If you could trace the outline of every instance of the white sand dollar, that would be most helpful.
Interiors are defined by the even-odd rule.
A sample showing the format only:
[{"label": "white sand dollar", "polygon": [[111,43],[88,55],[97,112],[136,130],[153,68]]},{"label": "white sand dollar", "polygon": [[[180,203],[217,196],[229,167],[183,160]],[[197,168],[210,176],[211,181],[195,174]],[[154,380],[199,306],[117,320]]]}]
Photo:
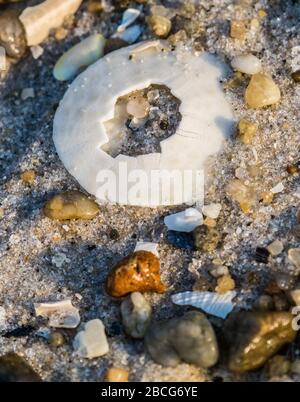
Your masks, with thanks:
[{"label": "white sand dollar", "polygon": [[[220,75],[225,72],[224,67],[215,56],[204,53],[198,55],[183,47],[171,52],[165,48],[164,42],[154,41],[120,49],[99,60],[78,76],[67,91],[55,115],[53,138],[59,156],[67,169],[78,181],[84,189],[97,197],[99,201],[154,207],[161,205],[172,205],[196,202],[200,196],[198,187],[185,192],[181,201],[176,198],[176,192],[161,191],[161,183],[151,181],[153,170],[159,173],[177,171],[182,173],[189,171],[195,174],[203,169],[208,157],[217,153],[221,148],[224,137],[231,133],[233,118],[231,109],[225,98],[219,82]],[[110,146],[110,140],[104,123],[114,118],[115,103],[119,97],[147,87],[151,84],[166,85],[181,102],[180,109],[182,119],[174,135],[160,142],[161,152],[132,157],[121,154],[113,158],[101,148],[106,144],[105,150]],[[103,180],[102,173],[109,171],[115,174],[118,181],[118,191],[114,193],[109,182],[107,192],[99,191],[99,187]],[[139,183],[139,198],[134,196],[136,184],[129,186],[128,176],[134,182],[137,170],[143,173],[143,179]]]}]

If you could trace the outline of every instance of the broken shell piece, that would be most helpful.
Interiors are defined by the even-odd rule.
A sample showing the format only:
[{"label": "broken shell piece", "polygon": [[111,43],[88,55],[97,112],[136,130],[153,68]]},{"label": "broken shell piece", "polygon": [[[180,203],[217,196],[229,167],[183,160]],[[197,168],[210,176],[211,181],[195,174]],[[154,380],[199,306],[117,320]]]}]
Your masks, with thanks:
[{"label": "broken shell piece", "polygon": [[118,38],[130,44],[131,44],[135,43],[141,34],[142,32],[142,27],[138,24],[136,24],[132,26],[121,32],[117,32],[117,33],[113,35],[113,38]]},{"label": "broken shell piece", "polygon": [[262,69],[261,61],[255,56],[251,54],[247,54],[243,55],[237,56],[232,60],[231,64],[234,69],[243,73],[251,75],[259,73]]},{"label": "broken shell piece", "polygon": [[104,49],[106,41],[102,34],[96,34],[91,36],[90,36],[74,46],[61,56],[57,62],[54,68],[53,74],[56,79],[62,81],[71,79],[75,76],[84,68],[92,64],[104,55]]},{"label": "broken shell piece", "polygon": [[109,352],[109,347],[106,336],[105,332],[105,328],[101,320],[95,319],[90,321],[85,324],[85,329],[77,334],[74,340],[73,345],[74,349],[80,357],[91,359],[97,357],[102,356]]},{"label": "broken shell piece", "polygon": [[222,208],[222,205],[219,203],[211,203],[211,204],[203,206],[202,211],[205,216],[210,218],[213,219],[217,219],[219,215]]},{"label": "broken shell piece", "polygon": [[202,225],[203,221],[203,217],[201,213],[197,209],[193,208],[189,208],[181,212],[168,216],[164,218],[164,222],[168,229],[181,232],[191,232],[198,226]]},{"label": "broken shell piece", "polygon": [[[153,207],[164,205],[179,205],[183,203],[191,204],[202,198],[202,186],[194,180],[195,185],[189,190],[185,190],[183,196],[178,198],[178,191],[162,192],[162,180],[151,180],[152,171],[156,171],[160,178],[166,171],[171,174],[175,170],[182,176],[187,169],[196,178],[197,172],[202,171],[209,157],[216,154],[221,148],[224,140],[232,131],[233,125],[232,111],[226,100],[219,82],[224,67],[215,56],[204,53],[197,55],[185,48],[177,49],[173,51],[159,51],[159,46],[154,47],[153,42],[147,43],[134,47],[126,47],[113,52],[100,59],[77,77],[66,93],[55,115],[53,137],[57,152],[67,169],[89,193],[96,195],[99,201]],[[161,152],[131,157],[121,154],[115,157],[110,156],[109,150],[114,147],[104,124],[114,118],[115,105],[118,98],[157,83],[168,87],[181,102],[180,111],[182,118],[175,134],[160,142]],[[127,178],[138,170],[143,171],[145,178],[139,184],[139,197],[132,193],[132,183],[124,183],[119,176],[127,173]],[[102,178],[109,171],[114,182],[101,187]],[[122,186],[121,190],[115,192],[115,178],[118,186]],[[131,56],[138,48],[138,58]],[[161,47],[166,48],[165,42],[161,42]]]},{"label": "broken shell piece", "polygon": [[79,310],[73,306],[71,300],[66,300],[57,302],[40,303],[34,304],[35,312],[37,316],[41,316],[49,319],[49,326],[59,328],[75,328],[80,324],[80,319]]},{"label": "broken shell piece", "polygon": [[128,27],[140,16],[141,12],[139,9],[129,8],[124,12],[122,19],[121,25],[118,26],[117,31],[118,32],[123,32]]},{"label": "broken shell piece", "polygon": [[57,28],[62,25],[65,18],[75,13],[81,4],[82,0],[46,0],[35,6],[26,8],[19,17],[24,26],[26,34],[28,46],[32,46],[37,45],[47,38],[51,30]]},{"label": "broken shell piece", "polygon": [[134,252],[141,251],[146,251],[150,252],[158,257],[159,256],[157,248],[158,248],[158,244],[156,243],[148,242],[144,242],[140,241],[142,242],[137,242]]},{"label": "broken shell piece", "polygon": [[187,305],[195,307],[200,309],[204,311],[209,314],[225,319],[229,313],[233,310],[233,305],[232,300],[236,295],[236,291],[230,291],[223,294],[220,294],[213,292],[188,291],[188,292],[179,293],[172,296],[171,295],[171,299],[174,304],[185,306]]}]

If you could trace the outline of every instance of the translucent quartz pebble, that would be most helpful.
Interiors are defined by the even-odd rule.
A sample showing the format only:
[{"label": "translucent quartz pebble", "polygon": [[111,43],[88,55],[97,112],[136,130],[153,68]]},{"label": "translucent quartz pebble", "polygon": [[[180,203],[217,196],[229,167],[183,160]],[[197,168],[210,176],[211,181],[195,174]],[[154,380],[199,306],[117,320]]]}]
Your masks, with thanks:
[{"label": "translucent quartz pebble", "polygon": [[53,74],[56,79],[62,81],[71,79],[79,73],[81,69],[88,66],[96,61],[103,56],[104,52],[104,48],[106,40],[101,34],[95,34],[85,39],[70,49],[60,57],[56,64],[54,68]]},{"label": "translucent quartz pebble", "polygon": [[233,306],[232,299],[235,297],[236,293],[235,291],[230,291],[223,294],[220,294],[212,292],[202,291],[204,292],[196,291],[189,291],[187,292],[179,293],[171,296],[172,302],[175,304],[184,306],[189,305],[200,309],[204,311],[209,314],[225,319],[229,313],[233,310]]},{"label": "translucent quartz pebble", "polygon": [[243,73],[251,75],[256,74],[260,72],[262,68],[261,61],[255,56],[251,54],[244,54],[246,55],[241,55],[234,57],[231,64],[234,69]]},{"label": "translucent quartz pebble", "polygon": [[[202,198],[202,186],[197,186],[195,178],[203,169],[209,157],[216,154],[222,147],[224,139],[232,133],[234,125],[231,107],[227,102],[218,79],[227,71],[215,56],[206,53],[196,54],[186,48],[178,48],[173,51],[167,50],[167,43],[163,41],[154,41],[123,48],[104,56],[78,76],[67,91],[57,110],[54,121],[53,138],[58,154],[69,173],[73,175],[84,189],[97,197],[100,202],[106,202],[153,207],[164,205],[179,205],[185,203],[192,204]],[[115,105],[118,98],[137,90],[146,88],[151,84],[166,85],[181,102],[180,111],[182,118],[175,134],[160,142],[161,152],[131,157],[121,154],[114,158],[101,147],[113,147],[104,124],[114,118]],[[164,172],[171,173],[175,170],[182,178],[186,171],[194,178],[191,186],[186,188],[182,197],[178,197],[179,192],[162,192],[162,180],[153,181],[152,172],[156,171],[160,178]],[[137,171],[143,171],[143,180],[139,180],[139,191],[137,196],[129,179],[131,175],[135,175]]]},{"label": "translucent quartz pebble", "polygon": [[35,6],[26,8],[19,17],[25,29],[28,46],[32,46],[37,45],[47,38],[51,30],[60,27],[66,17],[75,13],[81,4],[83,0],[46,0]]},{"label": "translucent quartz pebble", "polygon": [[75,328],[80,324],[80,319],[79,310],[73,306],[71,300],[63,300],[65,301],[42,303],[34,304],[35,312],[37,316],[45,317],[49,319],[49,327],[66,328]]},{"label": "translucent quartz pebble", "polygon": [[249,107],[254,108],[260,108],[278,103],[281,97],[280,89],[277,85],[269,75],[264,73],[259,73],[253,75],[247,88],[245,94],[245,100]]},{"label": "translucent quartz pebble", "polygon": [[89,359],[97,357],[104,355],[109,352],[109,347],[106,336],[105,332],[105,328],[101,320],[95,319],[90,321],[85,324],[85,329],[77,334],[74,340],[73,345],[74,349],[80,357],[89,358]]},{"label": "translucent quartz pebble", "polygon": [[201,212],[194,208],[189,208],[181,212],[168,216],[164,218],[164,222],[170,231],[171,230],[183,232],[191,232],[198,226],[202,225],[203,221],[203,217]]}]

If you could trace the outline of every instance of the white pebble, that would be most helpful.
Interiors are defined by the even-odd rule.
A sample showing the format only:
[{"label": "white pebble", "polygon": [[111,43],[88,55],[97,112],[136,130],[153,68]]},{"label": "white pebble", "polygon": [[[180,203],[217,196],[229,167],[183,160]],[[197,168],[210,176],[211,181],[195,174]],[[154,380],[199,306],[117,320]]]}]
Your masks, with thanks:
[{"label": "white pebble", "polygon": [[38,59],[44,52],[44,50],[41,46],[38,45],[30,47],[31,52],[34,59]]},{"label": "white pebble", "polygon": [[34,89],[32,88],[24,88],[21,93],[21,99],[24,100],[28,99],[29,98],[34,98],[35,96]]},{"label": "white pebble", "polygon": [[284,247],[281,241],[277,239],[271,243],[267,248],[267,249],[270,253],[272,256],[276,256],[280,254],[283,251]]},{"label": "white pebble", "polygon": [[203,221],[203,217],[201,212],[194,208],[189,208],[181,212],[168,216],[164,218],[164,222],[168,229],[181,232],[190,232],[194,230],[198,226],[202,225]]},{"label": "white pebble", "polygon": [[259,73],[262,69],[261,61],[255,56],[251,54],[245,54],[247,55],[242,55],[234,57],[231,63],[232,67],[236,70],[246,74],[250,74],[251,75]]},{"label": "white pebble", "polygon": [[90,321],[85,324],[85,329],[77,334],[73,342],[73,346],[77,354],[81,357],[90,359],[102,356],[109,352],[109,347],[106,336],[105,332],[105,328],[101,320],[95,319]]},{"label": "white pebble", "polygon": [[279,183],[270,190],[273,194],[276,194],[282,192],[284,189],[284,187],[282,183],[281,182]]},{"label": "white pebble", "polygon": [[141,242],[137,242],[134,252],[141,251],[147,251],[153,253],[154,255],[159,256],[158,251],[157,252],[158,245],[157,243],[147,242],[139,241]]},{"label": "white pebble", "polygon": [[222,207],[220,203],[211,203],[211,204],[203,206],[202,211],[204,215],[212,219],[217,219],[220,213]]},{"label": "white pebble", "polygon": [[42,303],[38,303],[34,304],[36,316],[41,316],[49,319],[49,326],[57,328],[75,328],[80,324],[80,319],[79,310],[73,306],[71,300],[62,300],[64,301]]}]

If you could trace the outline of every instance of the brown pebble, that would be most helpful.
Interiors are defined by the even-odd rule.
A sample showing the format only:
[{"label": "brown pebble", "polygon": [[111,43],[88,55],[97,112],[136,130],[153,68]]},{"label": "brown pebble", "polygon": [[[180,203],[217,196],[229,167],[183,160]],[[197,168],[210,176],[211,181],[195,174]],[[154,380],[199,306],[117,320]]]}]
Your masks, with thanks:
[{"label": "brown pebble", "polygon": [[62,333],[57,331],[53,331],[55,332],[52,332],[49,338],[49,341],[50,345],[56,347],[56,348],[61,346],[65,343],[65,339]]},{"label": "brown pebble", "polygon": [[291,74],[291,76],[294,81],[294,82],[299,83],[300,81],[300,69],[296,71]]},{"label": "brown pebble", "polygon": [[121,297],[133,292],[151,292],[164,293],[166,290],[166,286],[161,282],[160,275],[160,262],[157,256],[150,252],[146,251],[138,251],[125,258],[114,267],[107,278],[106,287],[108,294],[114,297]]},{"label": "brown pebble", "polygon": [[106,381],[109,382],[128,382],[129,374],[127,370],[120,368],[116,367],[112,367],[108,369],[106,375]]},{"label": "brown pebble", "polygon": [[34,170],[26,170],[28,171],[24,171],[20,176],[23,182],[27,184],[33,184],[33,183],[35,179],[36,175]]},{"label": "brown pebble", "polygon": [[163,16],[157,15],[153,15],[148,18],[148,23],[151,29],[156,36],[162,38],[166,38],[170,32],[171,30],[172,25],[171,21],[167,18]]},{"label": "brown pebble", "polygon": [[68,191],[54,196],[54,197],[47,201],[44,207],[44,213],[48,218],[56,220],[85,219],[84,220],[92,219],[99,213],[99,208],[98,204],[82,193],[74,190],[75,191]]},{"label": "brown pebble", "polygon": [[232,22],[231,20],[230,31],[230,36],[234,39],[240,40],[244,40],[246,36],[247,31],[246,26],[244,21],[233,20]]}]

